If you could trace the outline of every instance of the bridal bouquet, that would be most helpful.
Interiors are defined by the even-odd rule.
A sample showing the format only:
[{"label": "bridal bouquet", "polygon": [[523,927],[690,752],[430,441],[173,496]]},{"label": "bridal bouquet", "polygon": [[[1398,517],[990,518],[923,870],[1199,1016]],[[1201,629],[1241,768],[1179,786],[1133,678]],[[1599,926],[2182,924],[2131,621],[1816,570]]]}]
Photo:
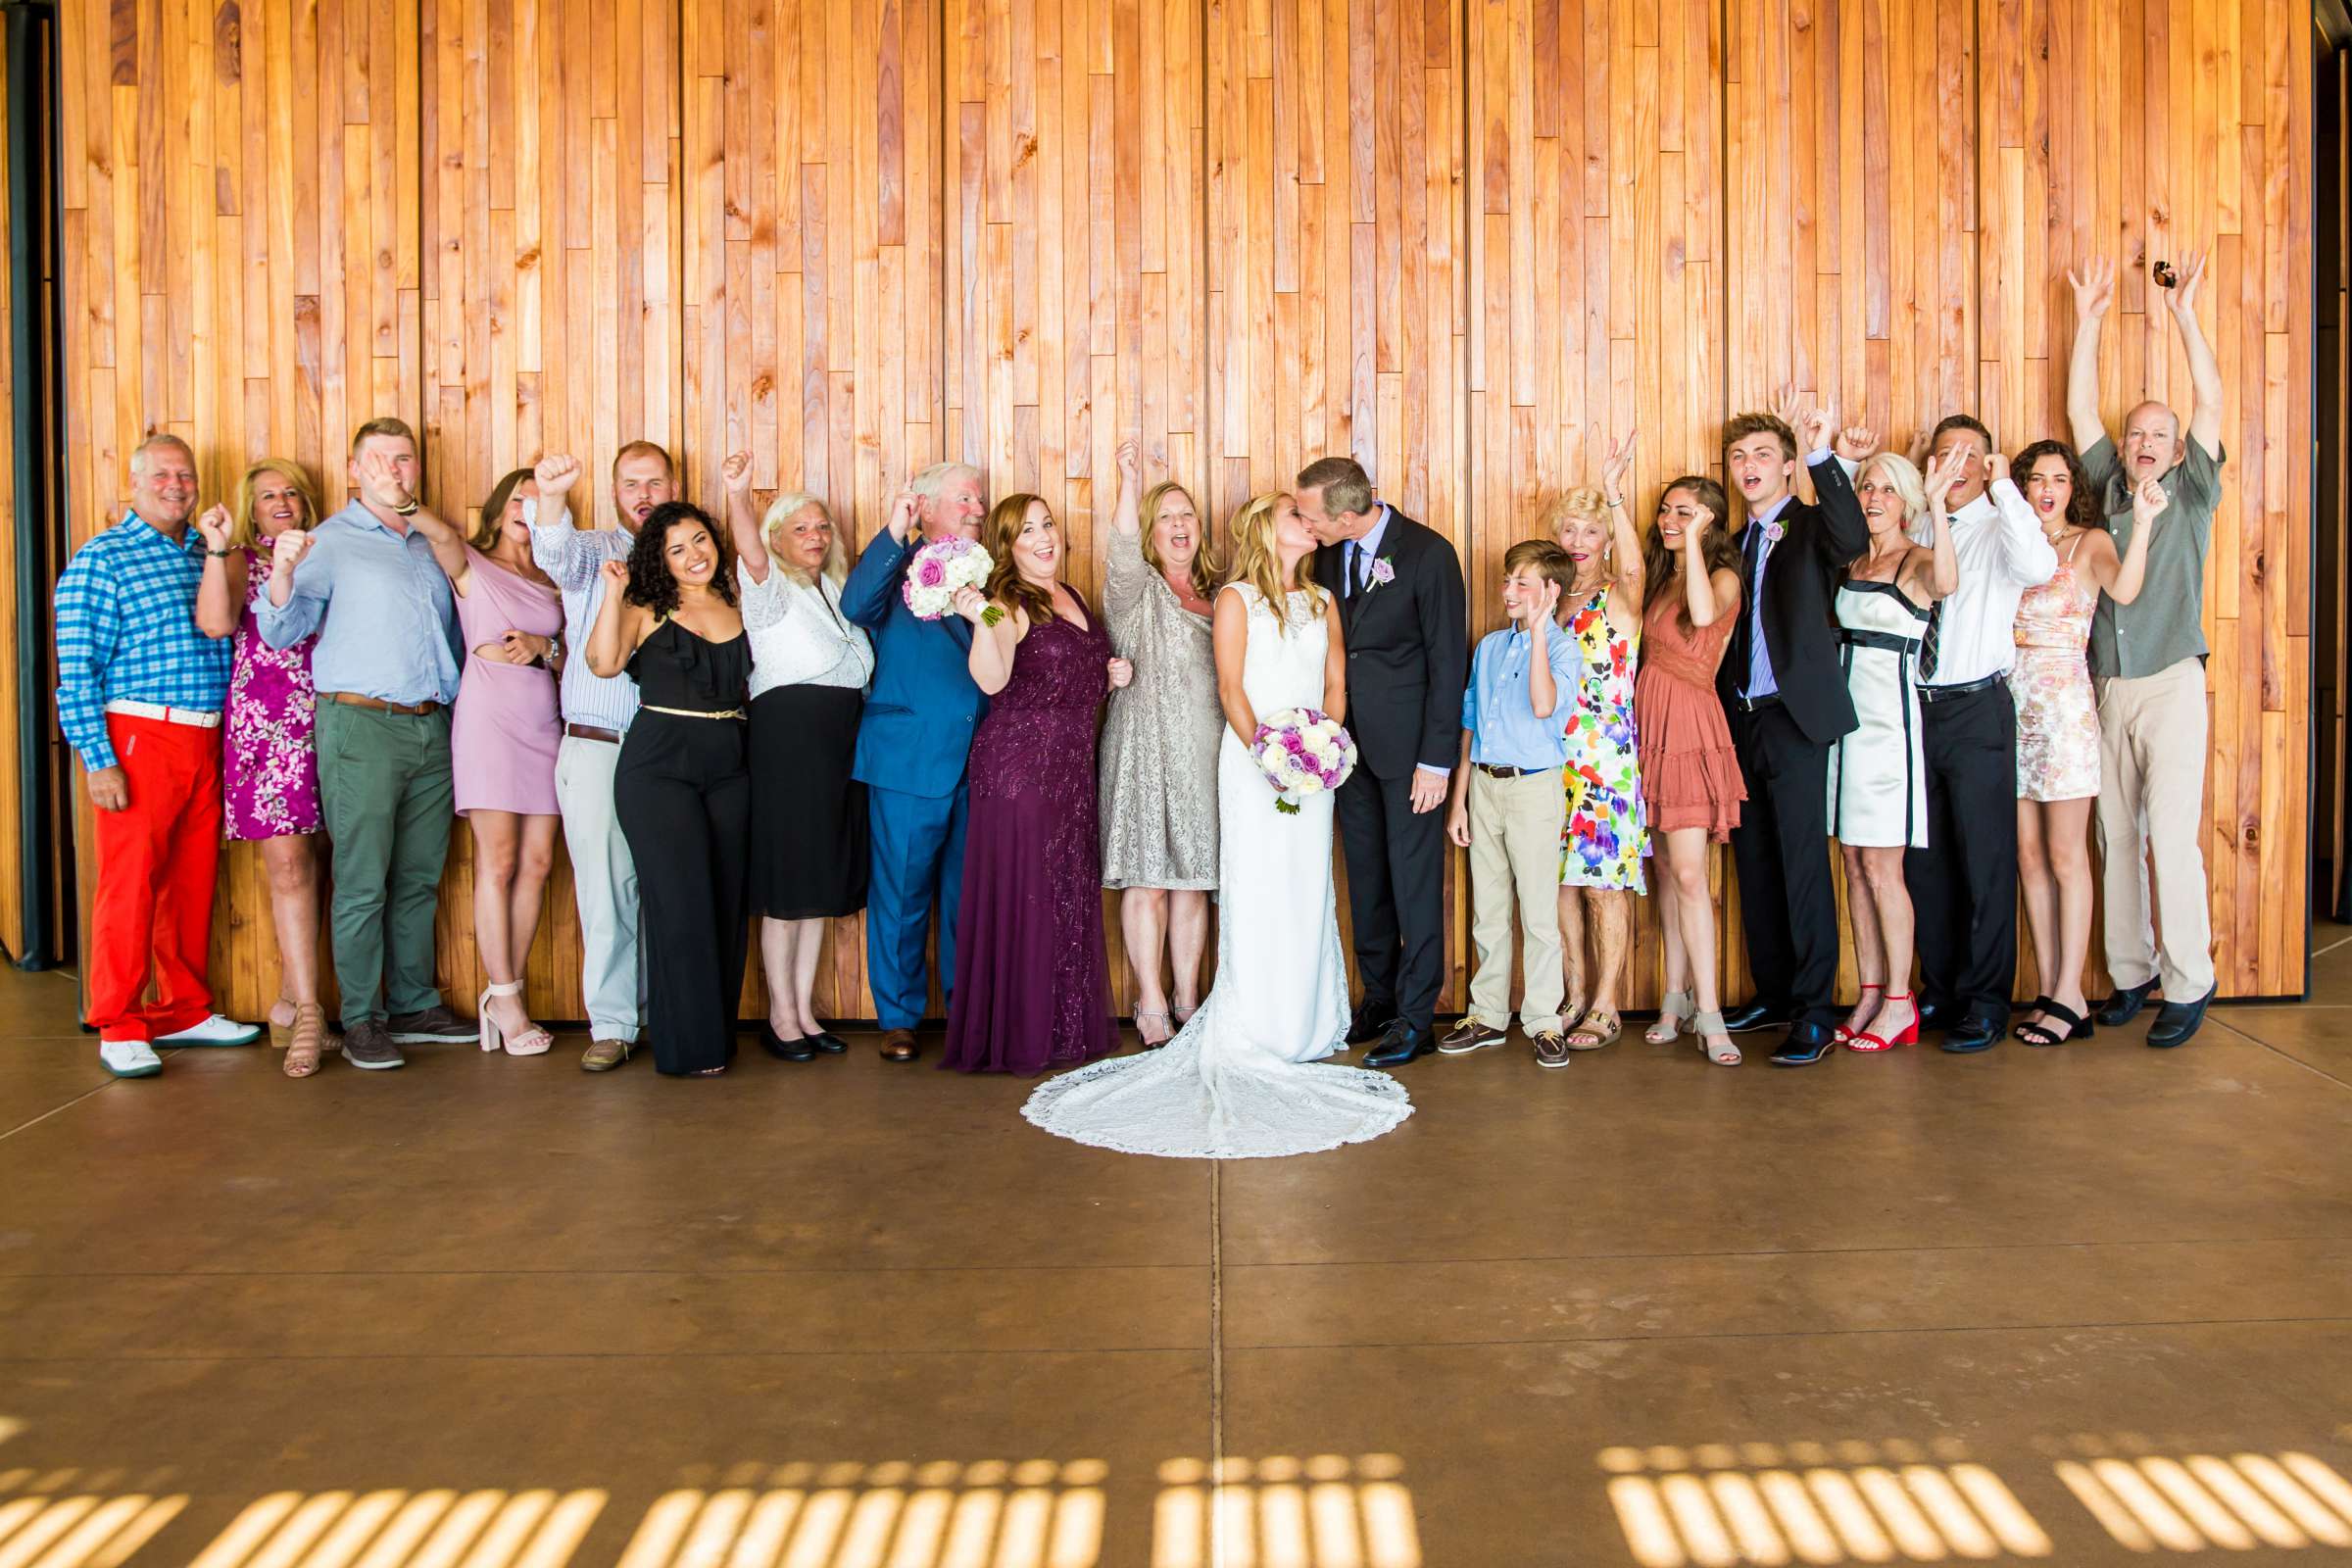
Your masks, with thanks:
[{"label": "bridal bouquet", "polygon": [[[903,601],[918,618],[934,622],[951,611],[956,593],[966,586],[983,591],[994,565],[991,557],[977,542],[958,536],[950,536],[926,543],[915,555],[906,571],[902,590]],[[986,624],[995,625],[1004,612],[992,605],[983,617]]]},{"label": "bridal bouquet", "polygon": [[1300,708],[1274,713],[1260,722],[1250,751],[1267,781],[1278,791],[1277,810],[1285,814],[1298,814],[1298,797],[1335,790],[1352,773],[1358,751],[1346,727],[1317,710]]}]

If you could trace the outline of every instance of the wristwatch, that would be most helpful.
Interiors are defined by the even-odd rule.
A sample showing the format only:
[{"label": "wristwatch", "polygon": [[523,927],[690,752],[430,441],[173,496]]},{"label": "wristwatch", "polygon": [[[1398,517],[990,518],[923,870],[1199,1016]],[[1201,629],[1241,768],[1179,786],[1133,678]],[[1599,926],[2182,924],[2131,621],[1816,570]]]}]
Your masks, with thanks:
[{"label": "wristwatch", "polygon": [[539,661],[542,664],[550,665],[561,657],[563,650],[563,642],[560,634],[549,634],[548,639],[549,647]]}]

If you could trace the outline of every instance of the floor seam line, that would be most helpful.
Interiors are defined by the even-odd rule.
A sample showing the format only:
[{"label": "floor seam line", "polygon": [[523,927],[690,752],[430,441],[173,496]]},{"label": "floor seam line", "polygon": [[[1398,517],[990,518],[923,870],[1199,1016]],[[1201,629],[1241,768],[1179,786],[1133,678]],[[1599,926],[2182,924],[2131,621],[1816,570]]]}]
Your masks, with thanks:
[{"label": "floor seam line", "polygon": [[1222,1287],[1221,1272],[1221,1162],[1210,1162],[1209,1333],[1210,1348],[1209,1385],[1209,1478],[1211,1568],[1225,1568],[1227,1559],[1222,1490],[1224,1486]]},{"label": "floor seam line", "polygon": [[2352,1083],[2305,1060],[2257,1036],[2230,1023],[2225,1018],[2217,1016],[2214,1021],[2218,1022],[2227,1030],[2289,1063],[2341,1088],[2352,1090]]},{"label": "floor seam line", "polygon": [[95,1095],[118,1086],[118,1081],[110,1081],[95,1085],[83,1093],[41,1113],[24,1122],[0,1132],[0,1142],[31,1128],[70,1109]]}]

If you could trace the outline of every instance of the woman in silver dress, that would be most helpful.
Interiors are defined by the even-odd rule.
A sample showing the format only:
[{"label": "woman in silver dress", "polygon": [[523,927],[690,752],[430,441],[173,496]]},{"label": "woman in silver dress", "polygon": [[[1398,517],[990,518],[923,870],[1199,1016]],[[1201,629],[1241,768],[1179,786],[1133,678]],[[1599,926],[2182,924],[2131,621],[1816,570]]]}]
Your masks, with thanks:
[{"label": "woman in silver dress", "polygon": [[[1118,446],[1119,488],[1107,557],[1104,595],[1105,617],[1116,654],[1134,663],[1133,683],[1112,695],[1099,761],[1103,886],[1122,890],[1120,929],[1135,980],[1134,1018],[1146,1046],[1163,1045],[1198,1007],[1200,968],[1206,938],[1208,893],[1218,886],[1217,751],[1222,724],[1209,619],[1217,580],[1195,501],[1181,485],[1164,480],[1140,497],[1140,452],[1131,439]],[[1163,985],[1163,954],[1172,968],[1172,985]]]}]

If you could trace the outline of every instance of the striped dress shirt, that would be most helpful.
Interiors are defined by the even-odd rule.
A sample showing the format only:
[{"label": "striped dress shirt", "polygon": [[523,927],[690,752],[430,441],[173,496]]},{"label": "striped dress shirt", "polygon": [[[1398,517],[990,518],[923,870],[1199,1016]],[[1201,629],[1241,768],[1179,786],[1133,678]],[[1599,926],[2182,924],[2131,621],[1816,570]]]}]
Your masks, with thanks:
[{"label": "striped dress shirt", "polygon": [[584,656],[587,642],[601,609],[606,588],[601,568],[609,561],[625,560],[634,546],[634,535],[620,528],[584,530],[572,526],[567,507],[558,505],[553,522],[541,522],[535,498],[523,502],[534,562],[560,588],[564,605],[565,656],[559,689],[563,721],[625,734],[639,708],[637,683],[625,672],[609,677],[596,676]]},{"label": "striped dress shirt", "polygon": [[119,523],[95,535],[74,553],[54,590],[59,679],[57,699],[61,729],[86,768],[96,770],[119,765],[104,713],[109,702],[129,700],[217,714],[223,706],[232,668],[232,640],[208,638],[195,626],[194,608],[205,556],[203,539],[191,525],[177,542],[130,513]]}]

